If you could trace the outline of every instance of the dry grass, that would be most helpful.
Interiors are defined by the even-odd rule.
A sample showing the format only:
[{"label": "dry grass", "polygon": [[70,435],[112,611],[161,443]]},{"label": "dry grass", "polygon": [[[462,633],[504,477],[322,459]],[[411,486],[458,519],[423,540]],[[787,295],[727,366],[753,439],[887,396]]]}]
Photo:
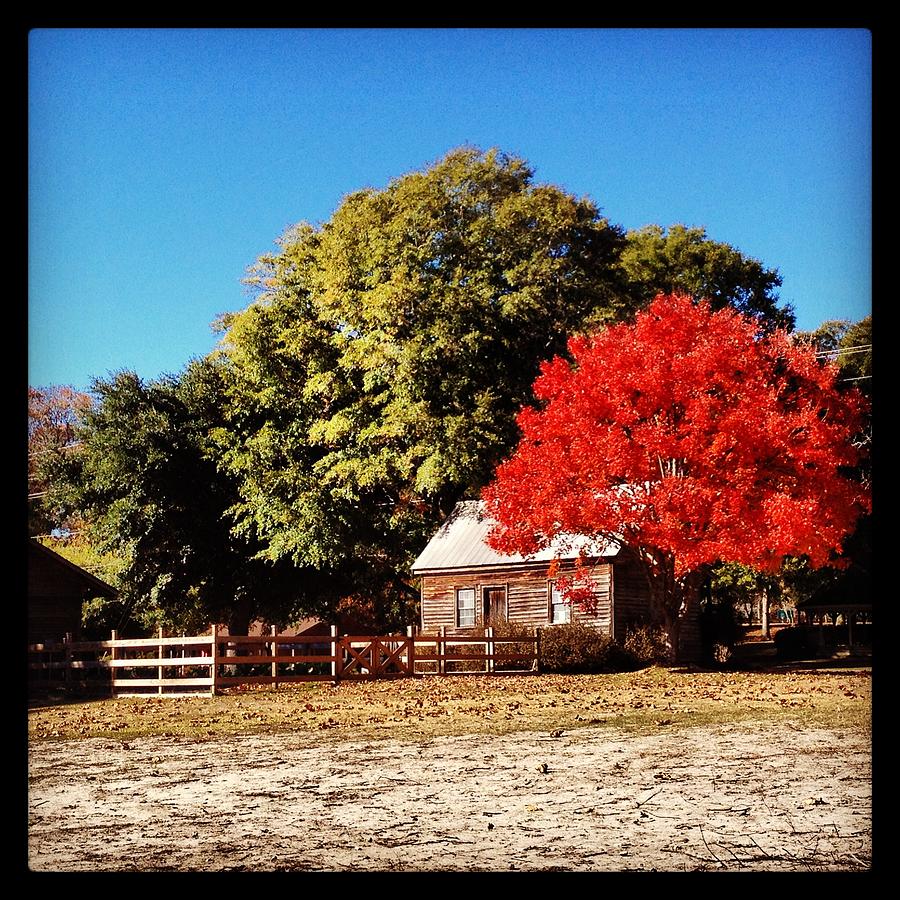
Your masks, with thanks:
[{"label": "dry grass", "polygon": [[209,740],[242,733],[306,732],[311,740],[399,738],[412,740],[447,735],[563,730],[602,725],[641,730],[717,724],[745,720],[766,720],[788,726],[870,729],[871,677],[869,670],[830,670],[774,672],[695,672],[654,667],[637,672],[607,675],[455,676],[331,684],[305,684],[271,690],[234,690],[213,698],[129,698],[36,705],[29,710],[29,740],[34,741],[97,737],[127,739],[150,736]]}]

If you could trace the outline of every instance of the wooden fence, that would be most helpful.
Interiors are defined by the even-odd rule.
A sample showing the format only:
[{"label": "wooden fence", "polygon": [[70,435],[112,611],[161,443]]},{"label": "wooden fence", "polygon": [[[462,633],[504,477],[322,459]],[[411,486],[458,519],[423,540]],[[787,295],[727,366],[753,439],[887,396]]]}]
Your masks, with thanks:
[{"label": "wooden fence", "polygon": [[220,633],[215,625],[206,635],[164,637],[162,630],[154,638],[120,639],[114,630],[109,641],[79,642],[67,640],[57,644],[37,644],[28,646],[30,684],[33,688],[71,685],[119,696],[182,696],[213,695],[223,688],[246,684],[272,686],[294,682],[327,681],[436,675],[538,671],[540,654],[540,634],[537,628],[530,637],[497,636],[491,627],[478,636],[447,636],[442,628],[438,633],[379,636],[338,635],[334,626],[329,635],[289,635],[273,633],[259,636],[234,636]]}]

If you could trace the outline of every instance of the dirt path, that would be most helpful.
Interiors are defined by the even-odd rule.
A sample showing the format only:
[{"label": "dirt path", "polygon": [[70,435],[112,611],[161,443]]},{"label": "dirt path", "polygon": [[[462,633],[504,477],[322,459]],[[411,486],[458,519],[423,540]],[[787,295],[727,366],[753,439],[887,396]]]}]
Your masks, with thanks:
[{"label": "dirt path", "polygon": [[639,870],[862,871],[871,866],[871,747],[865,733],[736,725],[711,729],[682,729],[637,737],[602,727],[554,735],[533,733],[437,739],[421,743],[393,742],[311,744],[302,734],[251,736],[201,743],[149,737],[129,744],[102,739],[35,743],[29,753],[29,866],[33,871],[220,870],[611,871]]}]

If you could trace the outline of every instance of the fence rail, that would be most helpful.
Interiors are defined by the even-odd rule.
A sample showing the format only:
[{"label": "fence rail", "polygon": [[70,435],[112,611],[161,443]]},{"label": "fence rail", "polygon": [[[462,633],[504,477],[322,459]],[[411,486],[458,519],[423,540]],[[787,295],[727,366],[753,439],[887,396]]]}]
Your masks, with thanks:
[{"label": "fence rail", "polygon": [[237,636],[222,634],[215,626],[205,635],[165,637],[161,631],[155,638],[119,639],[115,631],[109,641],[79,642],[68,640],[55,644],[28,645],[29,674],[31,686],[78,685],[121,696],[180,696],[213,695],[223,688],[246,684],[269,685],[274,689],[286,683],[406,677],[427,674],[439,675],[538,671],[540,655],[540,631],[535,628],[532,636],[499,636],[488,626],[482,635],[447,635],[442,628],[437,633],[378,636],[338,635],[334,626],[329,635],[285,635]]}]

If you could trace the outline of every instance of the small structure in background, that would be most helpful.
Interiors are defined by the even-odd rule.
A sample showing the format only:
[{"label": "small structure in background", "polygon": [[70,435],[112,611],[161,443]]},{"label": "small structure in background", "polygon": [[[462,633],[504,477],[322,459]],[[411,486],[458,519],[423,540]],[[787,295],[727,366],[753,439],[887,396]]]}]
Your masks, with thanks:
[{"label": "small structure in background", "polygon": [[[639,562],[617,543],[599,546],[586,538],[575,536],[565,543],[529,557],[500,554],[489,546],[486,539],[494,526],[481,501],[462,501],[456,507],[413,564],[411,573],[421,579],[421,629],[427,633],[443,627],[447,635],[464,635],[487,626],[501,627],[506,623],[530,626],[544,626],[575,621],[598,628],[615,639],[624,639],[629,628],[651,624],[650,594],[646,576]],[[583,561],[582,572],[590,572],[591,594],[589,608],[580,608],[566,601],[560,589],[560,579],[573,577],[579,555]],[[686,660],[700,657],[699,609],[689,610],[681,627],[681,657]],[[551,564],[556,559],[559,563],[551,574]]]},{"label": "small structure in background", "polygon": [[28,644],[50,643],[61,642],[69,635],[77,639],[81,630],[83,602],[87,599],[100,596],[113,599],[117,596],[117,590],[43,545],[35,539],[28,538]]},{"label": "small structure in background", "polygon": [[850,654],[871,652],[873,604],[871,590],[871,580],[868,573],[853,565],[846,573],[841,573],[836,580],[797,605],[798,621],[805,626],[817,626],[816,645],[819,655],[826,655],[844,646]]}]

